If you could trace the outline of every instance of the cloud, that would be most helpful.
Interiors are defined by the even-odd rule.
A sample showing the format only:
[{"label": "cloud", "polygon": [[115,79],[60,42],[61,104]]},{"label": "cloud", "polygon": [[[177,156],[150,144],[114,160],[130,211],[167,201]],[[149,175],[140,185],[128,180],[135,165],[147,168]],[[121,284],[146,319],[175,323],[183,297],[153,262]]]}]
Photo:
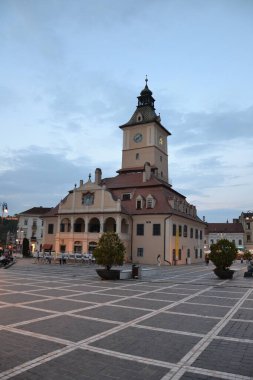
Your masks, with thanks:
[{"label": "cloud", "polygon": [[[81,161],[71,161],[66,159],[64,155],[48,153],[44,150],[35,146],[31,146],[27,149],[13,152],[14,156],[14,162],[12,167],[7,168],[0,173],[0,180],[1,184],[0,195],[2,200],[8,203],[10,215],[35,206],[53,207],[67,194],[69,190],[73,189],[75,184],[79,185],[80,178],[87,182],[89,173],[91,172],[93,180],[95,168],[88,157]],[[106,164],[102,174],[109,177],[114,173]]]}]

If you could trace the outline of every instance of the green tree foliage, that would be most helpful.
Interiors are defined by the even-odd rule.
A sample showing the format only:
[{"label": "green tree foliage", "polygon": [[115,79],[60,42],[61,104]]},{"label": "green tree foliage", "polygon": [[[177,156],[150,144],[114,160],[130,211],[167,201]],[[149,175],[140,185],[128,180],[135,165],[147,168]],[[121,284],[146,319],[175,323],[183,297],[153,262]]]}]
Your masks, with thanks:
[{"label": "green tree foliage", "polygon": [[228,270],[237,256],[237,249],[234,243],[226,239],[222,239],[218,241],[217,242],[217,243],[211,245],[210,249],[211,253],[209,254],[209,258],[218,269]]},{"label": "green tree foliage", "polygon": [[243,259],[246,260],[251,260],[252,258],[252,253],[251,255],[250,251],[246,250],[245,251],[243,255]]},{"label": "green tree foliage", "polygon": [[106,232],[100,237],[98,244],[93,253],[97,264],[105,266],[108,270],[114,265],[122,265],[124,259],[125,247],[117,234],[113,232]]}]

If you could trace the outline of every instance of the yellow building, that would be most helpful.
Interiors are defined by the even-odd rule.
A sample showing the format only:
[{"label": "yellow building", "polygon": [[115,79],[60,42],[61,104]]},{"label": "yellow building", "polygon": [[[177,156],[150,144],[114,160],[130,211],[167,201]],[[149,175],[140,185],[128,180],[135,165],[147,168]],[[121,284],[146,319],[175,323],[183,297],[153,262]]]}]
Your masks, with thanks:
[{"label": "yellow building", "polygon": [[195,206],[189,204],[184,196],[173,189],[169,182],[168,167],[168,156],[167,139],[170,133],[161,123],[161,117],[156,114],[154,106],[155,101],[145,79],[147,84],[138,97],[138,103],[137,108],[128,122],[120,126],[123,132],[122,166],[115,177],[103,178],[101,169],[96,168],[94,182],[89,175],[88,181],[84,183],[83,179],[56,207],[44,216],[44,247],[51,248],[57,252],[85,252],[92,251],[96,245],[102,233],[108,231],[116,231],[126,246],[126,261],[143,264],[183,264],[203,261],[203,243],[205,223],[198,218]]}]

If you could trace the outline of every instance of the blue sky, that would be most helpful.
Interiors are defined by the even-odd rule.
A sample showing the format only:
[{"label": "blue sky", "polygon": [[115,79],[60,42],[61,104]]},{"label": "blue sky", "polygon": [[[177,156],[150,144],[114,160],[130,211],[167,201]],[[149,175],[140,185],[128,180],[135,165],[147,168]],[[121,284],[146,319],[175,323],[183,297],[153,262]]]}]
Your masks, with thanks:
[{"label": "blue sky", "polygon": [[95,167],[101,167],[104,177],[114,176],[121,165],[122,133],[118,126],[128,121],[137,106],[137,97],[144,86],[145,74],[149,79],[148,84],[156,100],[156,112],[161,114],[162,124],[173,134],[169,138],[169,173],[174,189],[184,194],[189,202],[195,204],[201,218],[204,214],[208,222],[223,222],[239,216],[242,211],[252,210],[253,166],[252,144],[253,136],[253,0],[127,0],[0,0],[0,15],[1,67],[0,74],[0,126],[1,130],[0,171],[0,202],[7,202],[11,215],[36,206],[54,207],[80,179],[87,180],[90,172],[94,178]]}]

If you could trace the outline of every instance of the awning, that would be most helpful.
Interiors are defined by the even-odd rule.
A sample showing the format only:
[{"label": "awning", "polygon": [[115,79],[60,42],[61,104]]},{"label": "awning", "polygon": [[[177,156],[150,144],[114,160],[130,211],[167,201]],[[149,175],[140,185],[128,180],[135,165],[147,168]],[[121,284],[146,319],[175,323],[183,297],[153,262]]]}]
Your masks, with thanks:
[{"label": "awning", "polygon": [[46,250],[51,250],[52,248],[52,244],[44,244],[42,248]]}]

